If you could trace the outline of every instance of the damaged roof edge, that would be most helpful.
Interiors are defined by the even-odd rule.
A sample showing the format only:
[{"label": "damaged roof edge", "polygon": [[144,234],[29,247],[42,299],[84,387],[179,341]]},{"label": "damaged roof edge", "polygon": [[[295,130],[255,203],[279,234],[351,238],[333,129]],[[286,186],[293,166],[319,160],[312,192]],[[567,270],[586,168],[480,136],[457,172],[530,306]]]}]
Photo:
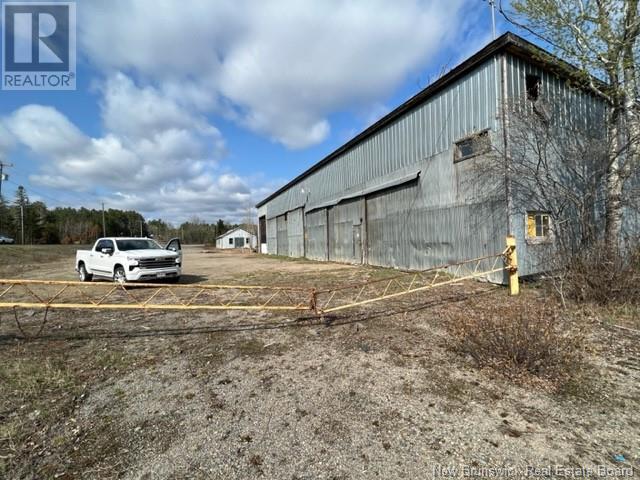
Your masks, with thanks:
[{"label": "damaged roof edge", "polygon": [[[567,75],[579,71],[576,67],[554,56],[545,50],[517,35],[510,32],[506,32],[433,83],[412,97],[337,149],[255,205],[259,208],[308,176],[383,128],[412,109],[422,104],[432,96],[462,76],[482,62],[499,52],[506,50],[515,55],[523,56],[533,63],[556,67],[554,73]],[[554,60],[554,62],[542,60],[543,56]]]}]

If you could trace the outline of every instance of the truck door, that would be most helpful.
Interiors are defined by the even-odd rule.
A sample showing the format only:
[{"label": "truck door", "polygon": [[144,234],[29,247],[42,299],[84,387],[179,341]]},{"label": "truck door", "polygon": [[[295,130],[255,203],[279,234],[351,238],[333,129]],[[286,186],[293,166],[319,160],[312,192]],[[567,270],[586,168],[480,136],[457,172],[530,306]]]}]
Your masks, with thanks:
[{"label": "truck door", "polygon": [[[92,270],[105,275],[111,275],[113,267],[111,257],[114,251],[114,244],[112,240],[100,240],[92,253]],[[110,249],[112,253],[103,253],[102,249]]]},{"label": "truck door", "polygon": [[175,252],[178,253],[179,257],[180,264],[182,264],[182,255],[181,242],[179,238],[174,238],[169,241],[165,247],[166,250],[170,250]]}]

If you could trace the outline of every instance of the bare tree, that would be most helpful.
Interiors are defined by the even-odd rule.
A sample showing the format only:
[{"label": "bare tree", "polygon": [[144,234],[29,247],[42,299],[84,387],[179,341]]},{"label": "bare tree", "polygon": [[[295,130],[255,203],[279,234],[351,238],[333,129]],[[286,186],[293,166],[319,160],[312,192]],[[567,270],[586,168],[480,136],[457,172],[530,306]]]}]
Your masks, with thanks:
[{"label": "bare tree", "polygon": [[[549,229],[554,248],[563,258],[570,258],[578,250],[602,238],[605,227],[605,173],[607,162],[607,148],[606,133],[585,119],[565,114],[566,98],[541,98],[535,102],[525,99],[514,99],[507,105],[509,120],[508,140],[509,148],[507,163],[500,142],[494,142],[493,154],[476,164],[473,182],[482,186],[485,195],[501,198],[504,194],[504,186],[497,180],[506,176],[509,180],[509,191],[512,213],[531,211],[547,212],[551,218]],[[544,269],[553,268],[554,264],[540,266]],[[551,261],[556,257],[551,255],[547,258]]]},{"label": "bare tree", "polygon": [[[559,57],[578,66],[579,70],[570,72],[574,80],[602,99],[607,106],[607,155],[604,173],[605,181],[604,211],[605,225],[605,243],[612,254],[620,245],[625,203],[625,193],[630,193],[626,184],[637,169],[640,150],[640,114],[638,102],[638,82],[636,65],[638,57],[638,41],[640,33],[640,17],[638,9],[638,0],[517,0],[512,3],[513,11],[507,11],[500,3],[500,10],[507,20],[525,29],[548,44]],[[560,63],[559,59],[539,53],[548,62]]]}]

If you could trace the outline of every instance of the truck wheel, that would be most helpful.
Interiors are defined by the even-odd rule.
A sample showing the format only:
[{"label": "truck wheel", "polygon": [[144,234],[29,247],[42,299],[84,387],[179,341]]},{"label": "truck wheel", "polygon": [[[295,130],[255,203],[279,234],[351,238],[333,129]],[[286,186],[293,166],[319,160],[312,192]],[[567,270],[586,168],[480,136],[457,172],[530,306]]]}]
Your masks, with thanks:
[{"label": "truck wheel", "polygon": [[93,279],[93,275],[88,273],[84,264],[85,263],[81,263],[79,266],[79,278],[81,282],[89,282]]},{"label": "truck wheel", "polygon": [[113,280],[115,282],[121,283],[125,283],[126,281],[126,276],[124,268],[121,266],[117,266],[114,271]]}]

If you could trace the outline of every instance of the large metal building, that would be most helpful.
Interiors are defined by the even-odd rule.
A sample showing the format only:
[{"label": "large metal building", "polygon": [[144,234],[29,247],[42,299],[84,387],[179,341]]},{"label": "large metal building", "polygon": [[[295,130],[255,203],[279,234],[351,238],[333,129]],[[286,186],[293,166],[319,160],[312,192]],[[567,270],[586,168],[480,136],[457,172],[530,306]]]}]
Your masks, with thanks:
[{"label": "large metal building", "polygon": [[[476,181],[478,163],[492,151],[503,149],[509,122],[505,115],[507,99],[525,97],[532,81],[545,92],[577,98],[578,114],[600,114],[602,110],[596,99],[585,92],[576,92],[536,54],[542,50],[511,32],[503,35],[335,151],[257,204],[261,250],[271,254],[417,270],[502,252],[507,233],[513,233],[517,239],[522,274],[536,273],[537,258],[548,250],[547,242],[527,242],[527,235],[545,234],[546,217],[509,204],[507,193],[487,195],[487,184]],[[504,178],[496,178],[495,187],[499,189],[505,184]]]}]

